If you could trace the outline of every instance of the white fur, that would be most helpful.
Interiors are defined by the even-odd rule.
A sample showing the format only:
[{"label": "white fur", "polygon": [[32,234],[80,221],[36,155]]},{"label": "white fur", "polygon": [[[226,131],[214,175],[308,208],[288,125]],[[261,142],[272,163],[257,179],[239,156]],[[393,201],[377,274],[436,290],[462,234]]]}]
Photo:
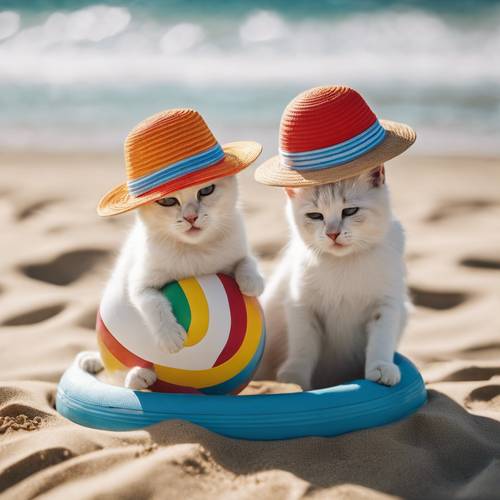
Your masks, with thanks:
[{"label": "white fur", "polygon": [[[406,322],[408,301],[405,281],[404,248],[404,235],[402,225],[392,216],[388,190],[383,181],[383,169],[378,182],[369,174],[317,188],[299,188],[289,192],[287,211],[292,233],[290,243],[263,296],[263,301],[268,333],[268,342],[263,362],[258,374],[259,378],[277,378],[281,381],[296,383],[306,389],[324,387],[364,375],[368,379],[388,385],[394,385],[400,381],[400,371],[393,361],[393,356]],[[349,207],[361,207],[355,215],[342,218],[342,210]],[[318,212],[324,216],[324,220],[312,220],[306,217],[307,212]],[[326,234],[338,231],[337,246]]]},{"label": "white fur", "polygon": [[[168,195],[179,200],[177,205],[165,207],[153,202],[138,209],[136,222],[123,247],[110,280],[127,290],[130,301],[139,310],[149,330],[137,335],[154,335],[159,349],[174,353],[182,348],[187,334],[173,316],[169,302],[159,290],[166,283],[188,277],[222,272],[233,275],[243,293],[254,296],[260,295],[264,287],[264,282],[257,269],[256,263],[249,253],[242,217],[237,206],[238,191],[236,177],[227,177],[207,184],[184,189]],[[125,377],[125,386],[136,389],[143,389],[154,383],[156,377],[152,370],[133,368]],[[215,183],[215,191],[207,197],[199,197],[199,190]],[[193,224],[185,219],[197,216]]]},{"label": "white fur", "polygon": [[89,351],[82,351],[77,355],[76,360],[81,369],[87,372],[92,374],[96,374],[103,369],[103,365],[101,360],[99,356],[96,356],[95,352]]}]

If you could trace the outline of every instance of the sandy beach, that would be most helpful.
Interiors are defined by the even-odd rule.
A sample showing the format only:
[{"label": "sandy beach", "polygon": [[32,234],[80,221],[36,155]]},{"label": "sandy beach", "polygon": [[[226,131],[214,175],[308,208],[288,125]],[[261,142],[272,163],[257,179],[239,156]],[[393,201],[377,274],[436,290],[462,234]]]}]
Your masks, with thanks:
[{"label": "sandy beach", "polygon": [[[500,486],[500,161],[493,159],[406,156],[389,163],[386,169],[395,211],[407,230],[408,279],[416,307],[400,349],[418,365],[429,388],[429,402],[413,416],[395,424],[332,438],[314,438],[269,442],[247,442],[224,438],[183,421],[165,422],[140,431],[119,433],[91,430],[72,423],[57,414],[53,405],[58,378],[80,350],[96,349],[94,326],[99,297],[121,243],[132,220],[132,215],[100,219],[94,208],[101,194],[123,180],[122,156],[110,154],[1,154],[0,199],[1,250],[0,304],[0,497],[20,499],[39,497],[62,498],[302,498],[498,498]],[[287,237],[282,191],[254,183],[251,168],[239,177],[250,242],[268,276]]]}]

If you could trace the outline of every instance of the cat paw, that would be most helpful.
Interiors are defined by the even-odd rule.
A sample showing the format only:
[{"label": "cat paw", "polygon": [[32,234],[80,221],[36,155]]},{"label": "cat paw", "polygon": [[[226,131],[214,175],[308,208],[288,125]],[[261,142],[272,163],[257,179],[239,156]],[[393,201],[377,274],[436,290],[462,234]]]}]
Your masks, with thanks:
[{"label": "cat paw", "polygon": [[277,375],[277,380],[282,383],[293,384],[297,385],[301,387],[303,391],[311,390],[311,384],[310,377],[305,376],[305,375],[295,368],[284,365],[284,366],[279,369]]},{"label": "cat paw", "polygon": [[235,279],[241,291],[245,295],[255,297],[261,295],[264,290],[265,284],[264,280],[260,274],[256,273],[251,273],[237,270],[235,274]]},{"label": "cat paw", "polygon": [[158,347],[162,350],[171,353],[176,353],[182,349],[187,338],[187,334],[184,328],[180,324],[176,322],[170,322],[159,329],[156,335]]},{"label": "cat paw", "polygon": [[87,372],[91,374],[95,374],[103,370],[104,366],[101,358],[99,354],[95,352],[84,351],[78,354],[76,359],[78,365],[82,370]]},{"label": "cat paw", "polygon": [[134,390],[139,390],[146,389],[156,382],[157,377],[155,372],[149,369],[140,367],[135,367],[128,371],[125,380],[124,387]]},{"label": "cat paw", "polygon": [[365,374],[365,378],[367,379],[384,385],[391,386],[395,385],[399,383],[401,378],[401,374],[398,366],[393,363],[386,362],[382,361],[378,361],[366,367]]}]

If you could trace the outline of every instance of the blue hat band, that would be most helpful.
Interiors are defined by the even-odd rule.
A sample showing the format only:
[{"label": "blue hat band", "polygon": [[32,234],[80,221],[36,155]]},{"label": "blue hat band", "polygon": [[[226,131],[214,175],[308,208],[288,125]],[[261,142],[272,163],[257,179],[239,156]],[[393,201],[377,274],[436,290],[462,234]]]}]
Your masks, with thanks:
[{"label": "blue hat band", "polygon": [[221,146],[217,143],[207,150],[166,166],[152,173],[127,182],[128,190],[131,195],[135,196],[139,196],[166,183],[195,172],[200,171],[217,163],[223,159],[225,154]]},{"label": "blue hat band", "polygon": [[288,168],[299,171],[318,170],[339,166],[350,162],[362,156],[380,144],[385,138],[386,132],[377,119],[369,128],[352,138],[336,145],[314,150],[302,152],[287,152],[280,149],[279,154],[281,163]]}]

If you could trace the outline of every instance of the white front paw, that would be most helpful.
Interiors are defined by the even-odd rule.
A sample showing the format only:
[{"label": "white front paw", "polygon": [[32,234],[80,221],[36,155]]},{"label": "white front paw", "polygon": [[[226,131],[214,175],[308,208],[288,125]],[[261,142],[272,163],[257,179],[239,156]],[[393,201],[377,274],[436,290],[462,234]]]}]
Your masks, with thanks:
[{"label": "white front paw", "polygon": [[125,387],[135,390],[139,390],[146,389],[156,382],[157,377],[155,372],[149,369],[141,367],[135,367],[128,371],[125,380]]},{"label": "white front paw", "polygon": [[278,371],[277,376],[277,380],[282,383],[287,383],[299,385],[304,391],[311,390],[311,382],[310,377],[306,375],[303,371],[291,365],[284,364]]},{"label": "white front paw", "polygon": [[104,368],[102,360],[100,356],[97,352],[84,351],[77,355],[77,364],[82,370],[87,372],[91,374],[95,374],[103,370]]},{"label": "white front paw", "polygon": [[382,384],[386,385],[391,386],[398,384],[401,378],[401,374],[398,366],[393,363],[386,362],[382,361],[377,361],[367,366],[365,372],[365,378],[376,382]]},{"label": "white front paw", "polygon": [[187,334],[184,328],[176,321],[169,321],[164,323],[155,333],[157,344],[161,350],[171,353],[175,353],[182,349],[187,338]]},{"label": "white front paw", "polygon": [[237,270],[235,274],[235,279],[241,291],[244,295],[251,296],[255,297],[261,295],[264,290],[265,283],[263,278],[257,272],[239,271]]}]

